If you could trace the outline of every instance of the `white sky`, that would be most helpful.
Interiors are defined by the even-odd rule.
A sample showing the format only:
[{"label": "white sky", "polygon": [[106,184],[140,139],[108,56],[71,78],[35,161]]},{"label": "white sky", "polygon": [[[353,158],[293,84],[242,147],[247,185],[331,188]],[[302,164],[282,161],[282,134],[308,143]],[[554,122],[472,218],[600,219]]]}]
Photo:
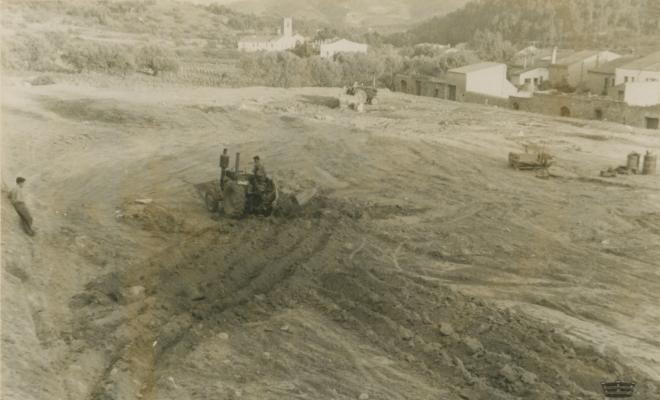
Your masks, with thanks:
[{"label": "white sky", "polygon": [[191,3],[206,4],[210,3],[227,4],[235,2],[240,0],[179,0],[179,1]]}]

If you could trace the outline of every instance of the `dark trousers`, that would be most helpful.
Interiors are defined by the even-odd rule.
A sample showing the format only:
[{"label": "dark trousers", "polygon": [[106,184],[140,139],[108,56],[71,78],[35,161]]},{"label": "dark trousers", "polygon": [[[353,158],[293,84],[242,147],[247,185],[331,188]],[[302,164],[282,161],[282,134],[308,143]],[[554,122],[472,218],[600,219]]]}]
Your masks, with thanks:
[{"label": "dark trousers", "polygon": [[20,217],[23,228],[27,234],[32,235],[34,234],[32,227],[33,220],[29,211],[24,202],[18,202],[13,204],[16,211]]}]

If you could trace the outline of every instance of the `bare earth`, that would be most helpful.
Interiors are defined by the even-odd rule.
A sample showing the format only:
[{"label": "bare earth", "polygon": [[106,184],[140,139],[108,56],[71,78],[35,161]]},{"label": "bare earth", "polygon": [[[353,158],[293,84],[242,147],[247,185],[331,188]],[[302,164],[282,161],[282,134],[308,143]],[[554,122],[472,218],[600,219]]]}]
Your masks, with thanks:
[{"label": "bare earth", "polygon": [[[660,151],[660,133],[607,123],[556,118],[391,93],[379,93],[380,103],[361,114],[330,107],[339,89],[214,89],[132,86],[118,81],[101,87],[69,83],[32,87],[19,78],[5,78],[2,95],[2,179],[8,188],[17,174],[25,176],[38,235],[31,239],[21,232],[16,214],[2,193],[2,393],[5,399],[498,399],[600,399],[600,381],[620,377],[638,382],[636,399],[660,398],[660,179],[656,176],[597,177],[599,169],[623,164],[629,151]],[[210,215],[192,185],[218,177],[218,155],[222,146],[241,153],[245,169],[251,156],[259,153],[272,177],[292,191],[316,187],[318,195],[299,218],[249,218],[237,221]],[[558,159],[549,180],[508,168],[507,152],[521,150],[525,144],[542,145]]]}]

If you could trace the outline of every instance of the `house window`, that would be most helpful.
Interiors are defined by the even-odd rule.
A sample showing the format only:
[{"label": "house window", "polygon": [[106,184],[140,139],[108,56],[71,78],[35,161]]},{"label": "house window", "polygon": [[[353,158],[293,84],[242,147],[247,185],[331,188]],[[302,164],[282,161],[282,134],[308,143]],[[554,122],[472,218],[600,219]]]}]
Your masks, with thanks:
[{"label": "house window", "polygon": [[629,79],[626,75],[626,77],[624,77],[624,81],[626,84],[629,80]]},{"label": "house window", "polygon": [[570,117],[571,113],[569,108],[565,106],[562,106],[560,110],[560,115],[563,117]]},{"label": "house window", "polygon": [[649,129],[659,129],[659,120],[658,118],[646,117],[646,128]]},{"label": "house window", "polygon": [[529,84],[531,82],[531,78],[527,78],[524,80],[525,84]]},{"label": "house window", "polygon": [[434,95],[435,97],[439,97],[440,92],[439,89],[440,88],[435,88]]},{"label": "house window", "polygon": [[595,119],[598,120],[602,120],[603,118],[603,111],[600,109],[595,109]]},{"label": "house window", "polygon": [[533,80],[535,85],[537,85],[539,83],[538,78],[534,78]]}]

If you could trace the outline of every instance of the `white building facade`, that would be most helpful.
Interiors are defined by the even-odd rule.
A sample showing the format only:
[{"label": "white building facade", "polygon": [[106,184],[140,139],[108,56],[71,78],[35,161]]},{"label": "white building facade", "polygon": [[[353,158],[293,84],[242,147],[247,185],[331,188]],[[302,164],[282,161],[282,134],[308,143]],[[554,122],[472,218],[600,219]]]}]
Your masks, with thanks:
[{"label": "white building facade", "polygon": [[616,68],[615,73],[615,85],[626,83],[641,82],[651,82],[660,81],[660,51],[646,56]]},{"label": "white building facade", "polygon": [[335,54],[344,52],[349,53],[367,53],[368,48],[367,44],[353,42],[345,39],[341,39],[330,43],[324,43],[320,45],[320,56],[323,58],[332,58]]},{"label": "white building facade", "polygon": [[535,87],[539,87],[543,82],[549,80],[549,72],[547,68],[543,67],[535,67],[537,68],[532,68],[518,72],[512,75],[512,83],[517,86],[525,86],[533,84]]},{"label": "white building facade", "polygon": [[659,81],[645,82],[630,82],[625,84],[624,95],[624,102],[632,106],[640,106],[644,107],[648,106],[652,106],[660,104],[660,79]]},{"label": "white building facade", "polygon": [[490,62],[483,62],[449,70],[448,75],[453,81],[457,82],[464,87],[465,92],[469,92],[501,98],[506,98],[518,94],[518,90],[507,78],[507,67],[505,64]]}]

